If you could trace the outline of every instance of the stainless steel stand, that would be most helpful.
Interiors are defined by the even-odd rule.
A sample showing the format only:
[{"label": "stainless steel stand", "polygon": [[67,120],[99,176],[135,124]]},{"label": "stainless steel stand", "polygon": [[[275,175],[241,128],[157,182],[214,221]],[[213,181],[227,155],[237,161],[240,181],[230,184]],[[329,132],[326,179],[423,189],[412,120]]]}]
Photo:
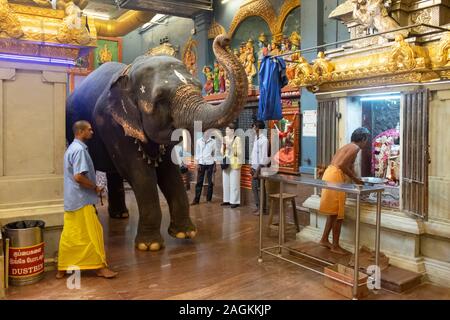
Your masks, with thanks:
[{"label": "stainless steel stand", "polygon": [[[380,236],[381,222],[381,194],[385,188],[378,186],[358,186],[351,184],[330,183],[320,180],[280,174],[274,175],[260,175],[260,197],[259,220],[259,255],[258,262],[263,262],[262,257],[263,253],[268,254],[277,258],[294,264],[306,269],[320,274],[333,279],[336,281],[352,286],[353,299],[357,299],[358,287],[367,283],[358,284],[359,269],[360,225],[360,209],[361,195],[376,192],[377,196],[376,223],[375,254],[375,264],[379,267]],[[347,282],[307,266],[282,255],[283,248],[289,252],[294,252],[299,255],[318,261],[327,265],[333,264],[324,260],[304,253],[284,245],[285,239],[284,240],[285,221],[283,199],[284,184],[305,185],[325,189],[330,189],[356,195],[356,209],[354,251],[354,272],[353,283]],[[280,182],[280,206],[278,245],[270,247],[263,247],[262,233],[263,225],[263,201],[265,193],[265,180]],[[271,251],[276,248],[276,254]]]}]

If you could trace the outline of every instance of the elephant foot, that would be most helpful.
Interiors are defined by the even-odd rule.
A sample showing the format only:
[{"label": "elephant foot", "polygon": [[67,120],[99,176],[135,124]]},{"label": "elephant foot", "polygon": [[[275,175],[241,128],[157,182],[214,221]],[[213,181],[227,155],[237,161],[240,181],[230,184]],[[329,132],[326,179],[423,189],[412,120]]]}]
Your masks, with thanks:
[{"label": "elephant foot", "polygon": [[187,232],[179,232],[175,234],[175,237],[179,239],[191,239],[195,237],[197,232],[195,231],[189,231]]},{"label": "elephant foot", "polygon": [[146,243],[142,242],[136,244],[136,248],[141,251],[158,251],[162,249],[163,248],[163,244],[158,242]]},{"label": "elephant foot", "polygon": [[168,231],[169,235],[170,235],[175,238],[180,239],[191,239],[195,237],[197,233],[198,232],[194,229],[192,230],[180,231],[174,230],[174,228],[170,227]]}]

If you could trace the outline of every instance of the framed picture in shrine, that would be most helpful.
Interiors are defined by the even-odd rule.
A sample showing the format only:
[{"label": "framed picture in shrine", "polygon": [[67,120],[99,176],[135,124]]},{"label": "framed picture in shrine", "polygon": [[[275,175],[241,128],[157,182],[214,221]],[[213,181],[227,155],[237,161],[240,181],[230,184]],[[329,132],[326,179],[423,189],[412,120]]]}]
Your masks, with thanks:
[{"label": "framed picture in shrine", "polygon": [[279,165],[279,172],[286,173],[298,174],[299,170],[300,133],[301,113],[300,113],[298,101],[288,100],[282,100],[283,110],[283,118],[277,121],[273,120],[269,121],[269,127],[272,135],[272,130],[274,130],[278,133],[279,143],[279,149],[274,156],[276,161]]},{"label": "framed picture in shrine", "polygon": [[122,62],[122,39],[113,37],[97,37],[97,47],[94,51],[94,69],[98,68],[98,67],[104,63],[113,61],[118,62]]}]

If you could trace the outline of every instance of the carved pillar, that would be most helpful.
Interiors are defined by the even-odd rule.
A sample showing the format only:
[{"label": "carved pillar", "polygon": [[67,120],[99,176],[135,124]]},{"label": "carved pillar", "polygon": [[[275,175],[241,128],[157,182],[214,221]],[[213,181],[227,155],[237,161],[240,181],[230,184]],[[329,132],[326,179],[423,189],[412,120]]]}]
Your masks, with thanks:
[{"label": "carved pillar", "polygon": [[211,13],[207,12],[208,13],[202,13],[194,17],[194,20],[196,32],[195,38],[198,44],[197,51],[197,74],[199,75],[199,79],[204,83],[206,80],[202,72],[203,66],[212,64],[212,61],[209,61],[209,50],[208,31],[212,21],[212,17]]},{"label": "carved pillar", "polygon": [[66,68],[52,66],[23,63],[14,63],[0,62],[0,201],[0,224],[3,225],[12,221],[37,219],[45,221],[46,229],[44,234],[45,242],[45,258],[53,258],[58,248],[59,238],[63,223],[63,156],[65,149],[65,106],[67,79]]}]

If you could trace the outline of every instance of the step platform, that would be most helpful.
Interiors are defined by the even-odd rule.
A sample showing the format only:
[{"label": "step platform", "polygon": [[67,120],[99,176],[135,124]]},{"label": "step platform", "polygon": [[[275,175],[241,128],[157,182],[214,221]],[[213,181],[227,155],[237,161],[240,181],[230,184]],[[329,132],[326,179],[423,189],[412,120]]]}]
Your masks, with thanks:
[{"label": "step platform", "polygon": [[[399,293],[409,290],[421,284],[422,280],[422,274],[399,268],[389,264],[389,259],[380,251],[381,288]],[[298,241],[293,241],[285,244],[286,246],[308,255],[328,262],[332,264],[339,264],[350,267],[354,266],[353,262],[354,258],[352,252],[346,255],[342,255],[331,252],[328,248],[322,246],[314,242],[299,243]],[[365,273],[368,266],[375,264],[375,259],[373,251],[364,246],[360,248],[359,259],[360,271]],[[291,255],[292,255],[302,259],[314,261],[314,264],[318,264],[317,260],[310,259],[291,251]],[[323,263],[323,268],[327,265]]]}]

